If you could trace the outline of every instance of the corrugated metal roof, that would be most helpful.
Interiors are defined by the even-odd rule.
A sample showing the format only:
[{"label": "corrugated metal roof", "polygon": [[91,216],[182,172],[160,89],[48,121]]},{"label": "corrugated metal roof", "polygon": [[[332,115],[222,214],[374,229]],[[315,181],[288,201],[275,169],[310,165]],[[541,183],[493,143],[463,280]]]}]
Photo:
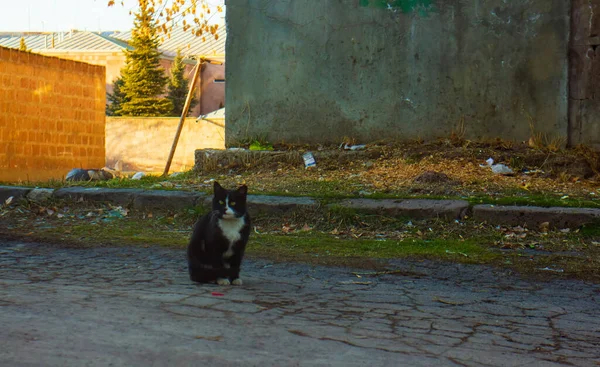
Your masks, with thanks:
[{"label": "corrugated metal roof", "polygon": [[26,46],[28,50],[34,49],[43,48],[46,40],[50,40],[50,35],[44,35],[35,35],[13,36],[4,36],[0,37],[0,45],[5,47],[18,49],[20,46],[20,42],[21,38],[24,38]]},{"label": "corrugated metal roof", "polygon": [[[218,38],[216,41],[213,35],[207,34],[197,37],[189,31],[184,32],[182,27],[178,26],[174,26],[169,37],[161,35],[164,40],[159,47],[162,52],[171,56],[175,54],[179,48],[184,56],[194,56],[198,55],[207,56],[221,56],[225,54],[226,28],[223,24],[217,31]],[[110,38],[114,38],[129,42],[131,38],[131,30],[124,32],[116,32],[110,35]],[[205,41],[201,38],[205,36]]]},{"label": "corrugated metal roof", "polygon": [[127,43],[121,40],[108,37],[93,32],[85,31],[75,31],[71,32],[58,32],[46,34],[30,35],[0,36],[0,46],[19,49],[21,36],[24,38],[27,48],[36,52],[49,51],[120,51],[124,49],[133,49]]},{"label": "corrugated metal roof", "polygon": [[[0,46],[12,48],[19,48],[21,36],[25,38],[27,48],[36,52],[51,51],[119,51],[126,49],[134,49],[127,44],[131,37],[131,31],[121,32],[106,32],[75,31],[71,32],[62,32],[34,35],[0,35]],[[167,56],[173,57],[179,48],[184,56],[221,56],[225,55],[226,28],[223,24],[217,31],[218,38],[216,41],[213,35],[209,34],[197,37],[189,31],[184,32],[182,27],[176,26],[172,29],[170,37],[161,36],[164,40],[159,47],[160,51]]]},{"label": "corrugated metal roof", "polygon": [[106,37],[96,33],[85,31],[80,32],[75,32],[71,37],[67,37],[55,44],[53,50],[85,51],[121,51],[125,49],[133,49],[126,42],[108,37]]}]

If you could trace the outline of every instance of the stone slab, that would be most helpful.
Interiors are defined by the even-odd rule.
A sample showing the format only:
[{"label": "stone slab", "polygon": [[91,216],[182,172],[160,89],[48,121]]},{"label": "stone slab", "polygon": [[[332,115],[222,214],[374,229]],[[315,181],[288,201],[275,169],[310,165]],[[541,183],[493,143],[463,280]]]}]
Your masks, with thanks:
[{"label": "stone slab", "polygon": [[194,207],[206,195],[201,193],[177,191],[151,190],[149,191],[145,191],[135,196],[133,203],[133,208],[137,210],[150,209],[177,210],[181,210]]},{"label": "stone slab", "polygon": [[98,188],[69,187],[56,190],[53,194],[53,197],[59,199],[64,199],[80,201],[110,202],[117,205],[126,206],[130,206],[136,196],[144,192],[144,190],[138,189],[120,189]]},{"label": "stone slab", "polygon": [[469,203],[461,200],[436,200],[414,199],[401,199],[397,200],[391,199],[380,200],[370,199],[347,199],[335,204],[329,206],[339,206],[364,211],[384,214],[394,216],[405,216],[416,219],[424,219],[441,218],[449,220],[454,219],[460,219],[464,217],[469,208]]},{"label": "stone slab", "polygon": [[34,188],[26,196],[28,200],[39,202],[45,201],[51,198],[53,194],[54,190],[55,189],[45,188]]},{"label": "stone slab", "polygon": [[548,222],[552,228],[575,228],[585,224],[600,220],[600,209],[584,208],[544,207],[514,206],[476,205],[473,208],[473,219],[480,221],[485,221],[492,224],[505,225],[517,225],[526,226],[529,228],[537,228],[543,223]]},{"label": "stone slab", "polygon": [[27,187],[5,186],[0,186],[0,206],[4,204],[11,196],[12,198],[11,204],[13,205],[17,203],[29,193],[33,189]]},{"label": "stone slab", "polygon": [[[247,200],[247,207],[250,214],[265,213],[273,214],[274,213],[284,213],[299,208],[305,208],[318,207],[319,203],[315,199],[308,197],[286,197],[262,195],[248,195]],[[203,199],[204,206],[211,207],[212,203],[212,195]]]}]

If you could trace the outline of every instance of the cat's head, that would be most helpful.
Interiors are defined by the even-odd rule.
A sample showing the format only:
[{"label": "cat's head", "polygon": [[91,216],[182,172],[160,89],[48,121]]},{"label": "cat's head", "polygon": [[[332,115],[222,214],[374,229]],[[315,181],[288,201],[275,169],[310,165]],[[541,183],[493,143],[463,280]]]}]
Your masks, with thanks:
[{"label": "cat's head", "polygon": [[243,185],[236,190],[227,190],[221,186],[218,182],[214,181],[213,211],[219,211],[223,219],[230,219],[239,218],[245,215],[246,211],[247,186]]}]

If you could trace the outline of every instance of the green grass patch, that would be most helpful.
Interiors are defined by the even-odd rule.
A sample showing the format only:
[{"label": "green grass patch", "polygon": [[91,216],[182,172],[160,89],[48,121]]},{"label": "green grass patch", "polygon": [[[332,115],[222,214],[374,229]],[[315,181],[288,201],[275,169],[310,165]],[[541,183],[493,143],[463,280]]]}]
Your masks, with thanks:
[{"label": "green grass patch", "polygon": [[477,244],[477,240],[425,240],[409,239],[400,241],[368,239],[340,239],[322,234],[308,233],[310,234],[286,235],[271,235],[265,234],[253,236],[248,248],[249,253],[255,253],[259,255],[275,254],[282,255],[308,255],[318,257],[353,257],[377,259],[383,259],[402,258],[415,256],[436,259],[457,260],[463,262],[475,262],[488,261],[497,257],[498,255]]}]

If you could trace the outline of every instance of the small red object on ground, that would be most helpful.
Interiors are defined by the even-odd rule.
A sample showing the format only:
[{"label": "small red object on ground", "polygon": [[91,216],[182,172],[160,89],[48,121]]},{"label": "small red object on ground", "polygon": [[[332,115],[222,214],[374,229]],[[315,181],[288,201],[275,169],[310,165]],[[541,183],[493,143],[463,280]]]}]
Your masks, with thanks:
[{"label": "small red object on ground", "polygon": [[212,292],[212,296],[224,296],[224,294],[219,292]]}]

